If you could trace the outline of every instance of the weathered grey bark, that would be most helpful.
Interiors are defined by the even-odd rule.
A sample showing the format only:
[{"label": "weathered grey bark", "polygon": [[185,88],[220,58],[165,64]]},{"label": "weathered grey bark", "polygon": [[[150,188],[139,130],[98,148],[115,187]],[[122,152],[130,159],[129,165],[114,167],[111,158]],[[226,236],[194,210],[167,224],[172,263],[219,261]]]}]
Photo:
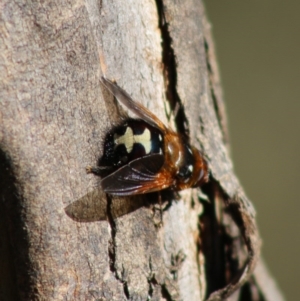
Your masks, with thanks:
[{"label": "weathered grey bark", "polygon": [[[247,256],[242,237],[223,202],[248,202],[233,172],[228,153],[228,141],[224,106],[212,43],[202,4],[199,0],[177,1],[105,1],[67,2],[55,1],[37,2],[4,0],[1,5],[0,50],[0,113],[1,181],[0,258],[4,259],[0,271],[0,300],[156,300],[204,300],[207,288],[210,293],[224,286],[237,271]],[[187,120],[192,143],[205,152],[212,173],[211,182],[203,190],[212,203],[200,203],[204,196],[196,189],[184,191],[163,213],[163,224],[160,228],[154,224],[152,207],[143,206],[117,218],[112,213],[112,207],[131,200],[116,200],[116,205],[101,198],[108,219],[94,222],[76,222],[67,215],[64,208],[93,190],[99,181],[85,172],[85,166],[96,163],[101,153],[104,134],[117,121],[112,112],[113,102],[110,107],[104,101],[105,93],[99,83],[99,77],[104,73],[109,78],[113,78],[134,98],[145,105],[166,123],[183,131]],[[255,275],[240,294],[251,300],[283,300],[273,285],[267,290],[259,279],[270,277],[260,269],[259,276]],[[178,118],[168,120],[166,116],[174,114],[179,106]],[[136,201],[144,203],[145,199],[141,197]],[[255,228],[251,240],[255,243]]]}]

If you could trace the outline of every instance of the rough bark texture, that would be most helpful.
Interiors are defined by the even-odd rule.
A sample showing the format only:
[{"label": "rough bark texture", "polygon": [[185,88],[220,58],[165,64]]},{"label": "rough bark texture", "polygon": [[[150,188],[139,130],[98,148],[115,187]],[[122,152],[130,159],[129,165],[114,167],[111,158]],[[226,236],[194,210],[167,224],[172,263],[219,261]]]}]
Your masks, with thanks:
[{"label": "rough bark texture", "polygon": [[[54,1],[38,2],[9,0],[1,3],[0,42],[0,117],[1,209],[0,228],[1,239],[0,250],[0,300],[203,300],[212,292],[225,286],[242,266],[248,256],[243,238],[246,234],[240,232],[226,203],[241,204],[254,214],[233,172],[228,152],[228,140],[224,105],[209,28],[201,0],[173,1],[168,0],[146,1]],[[156,114],[161,120],[182,132],[188,130],[192,143],[205,152],[211,171],[211,182],[202,189],[191,189],[180,193],[179,199],[169,203],[163,214],[163,225],[158,228],[153,219],[153,209],[149,206],[138,206],[126,214],[114,215],[113,206],[123,206],[126,200],[111,200],[100,194],[98,203],[103,203],[102,221],[79,222],[72,219],[65,213],[65,207],[93,191],[99,180],[85,173],[85,166],[96,163],[102,151],[102,142],[106,132],[119,119],[113,113],[113,105],[103,101],[106,95],[99,83],[99,77],[104,73],[109,78],[115,79],[121,87]],[[249,282],[229,300],[283,300],[261,262]],[[145,196],[136,200],[140,205],[145,203]],[[255,244],[255,228],[250,242]],[[237,205],[233,210],[240,211]]]}]

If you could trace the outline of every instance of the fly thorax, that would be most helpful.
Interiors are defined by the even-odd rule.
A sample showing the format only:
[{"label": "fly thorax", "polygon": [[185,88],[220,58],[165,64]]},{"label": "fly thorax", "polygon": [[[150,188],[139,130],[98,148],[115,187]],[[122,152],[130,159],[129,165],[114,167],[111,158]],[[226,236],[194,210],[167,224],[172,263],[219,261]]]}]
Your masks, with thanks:
[{"label": "fly thorax", "polygon": [[114,165],[120,166],[133,160],[152,154],[163,154],[163,136],[161,132],[155,128],[151,126],[142,120],[132,120],[130,119],[123,124],[115,128],[112,133],[111,133],[114,157],[113,159]]}]

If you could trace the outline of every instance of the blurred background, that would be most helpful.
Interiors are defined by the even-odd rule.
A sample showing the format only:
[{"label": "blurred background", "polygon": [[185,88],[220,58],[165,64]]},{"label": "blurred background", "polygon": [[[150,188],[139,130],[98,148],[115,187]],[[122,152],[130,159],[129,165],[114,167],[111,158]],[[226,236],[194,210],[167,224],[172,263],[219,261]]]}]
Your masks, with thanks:
[{"label": "blurred background", "polygon": [[275,278],[287,300],[299,300],[298,281],[300,270],[300,204],[298,188],[300,188],[300,32],[300,1],[283,1],[267,0],[263,1],[217,0],[206,0],[205,4],[212,27],[222,79],[229,122],[232,154],[236,172],[247,194],[256,207],[259,226],[263,241],[263,255],[271,273]]}]

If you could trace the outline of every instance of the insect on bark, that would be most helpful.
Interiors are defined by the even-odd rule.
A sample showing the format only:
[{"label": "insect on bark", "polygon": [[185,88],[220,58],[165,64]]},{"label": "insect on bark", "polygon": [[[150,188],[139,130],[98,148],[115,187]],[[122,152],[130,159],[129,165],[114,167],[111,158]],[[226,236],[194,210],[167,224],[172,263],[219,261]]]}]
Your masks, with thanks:
[{"label": "insect on bark", "polygon": [[105,86],[116,98],[120,102],[135,114],[140,119],[128,119],[107,133],[104,144],[104,152],[103,156],[99,162],[99,166],[86,168],[88,172],[102,177],[101,184],[103,191],[109,194],[122,196],[143,194],[170,188],[177,191],[193,187],[198,187],[208,181],[208,169],[207,164],[201,152],[190,144],[186,138],[168,128],[152,113],[142,105],[133,101],[131,97],[122,89],[111,81],[103,77],[102,82]]},{"label": "insect on bark", "polygon": [[[106,193],[115,196],[127,196],[143,194],[168,189],[178,191],[189,188],[198,187],[209,181],[209,174],[208,165],[201,152],[189,143],[188,139],[165,126],[157,117],[142,105],[132,100],[130,96],[114,82],[102,77],[101,82],[115,97],[123,105],[136,115],[137,119],[128,118],[117,126],[112,128],[105,136],[103,154],[96,167],[87,167],[87,172],[101,177],[101,189],[93,191],[65,208],[66,213],[72,218],[79,221],[88,221],[103,220],[107,212],[105,202],[101,205],[99,199],[105,199],[100,196]],[[248,258],[244,266],[232,281],[223,288],[212,293],[207,301],[224,300],[245,283],[252,274],[260,254],[260,239],[254,217],[249,208],[250,204],[243,194],[238,194],[230,199],[231,204],[235,205],[235,211],[230,213],[237,218],[239,227],[248,251]]]}]

